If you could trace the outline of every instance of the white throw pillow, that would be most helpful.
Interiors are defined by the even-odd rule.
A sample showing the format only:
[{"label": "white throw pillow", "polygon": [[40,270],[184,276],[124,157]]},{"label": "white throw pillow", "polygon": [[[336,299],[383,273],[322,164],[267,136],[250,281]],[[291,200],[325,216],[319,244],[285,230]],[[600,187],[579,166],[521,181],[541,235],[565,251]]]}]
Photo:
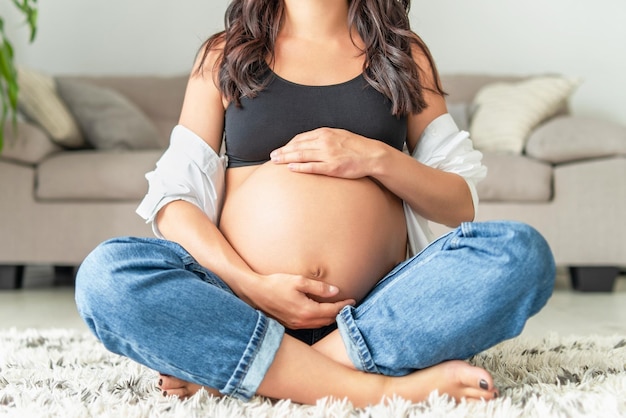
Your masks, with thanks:
[{"label": "white throw pillow", "polygon": [[470,133],[475,147],[480,150],[487,151],[499,151],[519,154],[523,151],[527,138],[535,127],[558,112],[580,82],[578,79],[555,76],[541,76],[514,83],[495,83],[484,86],[477,94],[473,102],[475,110],[470,125]]}]

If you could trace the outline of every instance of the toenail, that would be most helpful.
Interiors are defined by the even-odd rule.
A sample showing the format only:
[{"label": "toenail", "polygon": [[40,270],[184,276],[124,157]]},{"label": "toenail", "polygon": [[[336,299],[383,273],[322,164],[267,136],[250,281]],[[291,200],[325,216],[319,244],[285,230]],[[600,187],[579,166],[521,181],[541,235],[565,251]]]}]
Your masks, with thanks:
[{"label": "toenail", "polygon": [[163,396],[166,397],[167,397],[167,391],[163,391]]},{"label": "toenail", "polygon": [[489,386],[486,380],[482,379],[481,379],[479,383],[480,388],[486,390],[490,387]]}]

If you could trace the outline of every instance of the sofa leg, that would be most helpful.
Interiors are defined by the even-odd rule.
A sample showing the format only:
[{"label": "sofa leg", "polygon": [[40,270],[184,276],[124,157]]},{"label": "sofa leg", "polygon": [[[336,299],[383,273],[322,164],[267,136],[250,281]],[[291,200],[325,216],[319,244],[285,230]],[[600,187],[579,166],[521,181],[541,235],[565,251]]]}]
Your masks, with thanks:
[{"label": "sofa leg", "polygon": [[0,265],[0,290],[16,289],[20,289],[23,285],[24,273],[24,265]]},{"label": "sofa leg", "polygon": [[612,292],[616,280],[620,274],[620,270],[618,267],[606,266],[571,266],[569,269],[573,289],[583,292]]},{"label": "sofa leg", "polygon": [[75,286],[75,282],[76,266],[62,266],[54,265],[54,278],[53,282],[54,286]]}]

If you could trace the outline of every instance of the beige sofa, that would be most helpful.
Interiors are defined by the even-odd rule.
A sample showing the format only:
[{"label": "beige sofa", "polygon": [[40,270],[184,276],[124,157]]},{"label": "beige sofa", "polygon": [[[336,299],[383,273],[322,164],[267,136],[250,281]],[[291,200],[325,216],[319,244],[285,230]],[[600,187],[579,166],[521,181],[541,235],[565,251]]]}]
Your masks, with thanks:
[{"label": "beige sofa", "polygon": [[[148,189],[144,174],[152,169],[167,143],[170,130],[176,124],[184,93],[186,76],[170,77],[56,77],[51,91],[50,80],[31,83],[23,89],[26,106],[39,106],[54,93],[74,118],[83,138],[69,143],[45,117],[55,109],[29,109],[39,120],[21,121],[16,135],[7,127],[5,131],[6,146],[0,158],[0,287],[19,287],[22,266],[43,264],[59,266],[78,266],[90,250],[107,238],[124,235],[151,236],[151,230],[135,213],[135,207]],[[600,272],[613,277],[626,265],[626,183],[626,128],[606,121],[580,118],[568,114],[567,105],[559,105],[558,115],[542,121],[529,135],[522,152],[484,151],[484,161],[490,172],[478,189],[481,202],[477,220],[514,219],[530,223],[543,233],[552,247],[558,265],[606,267],[610,270],[592,270],[595,281],[602,279]],[[461,127],[469,130],[476,95],[483,87],[498,82],[519,82],[522,78],[473,75],[452,75],[442,77],[451,113]],[[155,132],[154,142],[133,143],[135,121],[123,120],[132,112]],[[116,137],[93,140],[89,135],[106,137],[113,130]],[[435,233],[443,233],[447,229],[434,224]],[[39,97],[43,85],[48,92]],[[52,124],[61,120],[61,116],[53,118]]]}]

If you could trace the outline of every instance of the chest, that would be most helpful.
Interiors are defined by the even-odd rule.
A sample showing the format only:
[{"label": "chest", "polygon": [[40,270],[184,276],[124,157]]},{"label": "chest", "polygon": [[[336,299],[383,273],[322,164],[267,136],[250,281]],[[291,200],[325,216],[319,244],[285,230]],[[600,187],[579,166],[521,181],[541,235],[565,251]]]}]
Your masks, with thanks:
[{"label": "chest", "polygon": [[380,140],[398,149],[402,149],[406,136],[406,117],[397,117],[391,114],[391,103],[386,97],[372,88],[362,76],[341,84],[326,86],[307,86],[295,84],[274,75],[268,86],[254,98],[242,98],[241,108],[231,104],[226,111],[225,122],[226,151],[230,166],[259,164],[269,160],[269,152],[286,144],[297,134],[322,127],[344,129],[371,139]]}]

